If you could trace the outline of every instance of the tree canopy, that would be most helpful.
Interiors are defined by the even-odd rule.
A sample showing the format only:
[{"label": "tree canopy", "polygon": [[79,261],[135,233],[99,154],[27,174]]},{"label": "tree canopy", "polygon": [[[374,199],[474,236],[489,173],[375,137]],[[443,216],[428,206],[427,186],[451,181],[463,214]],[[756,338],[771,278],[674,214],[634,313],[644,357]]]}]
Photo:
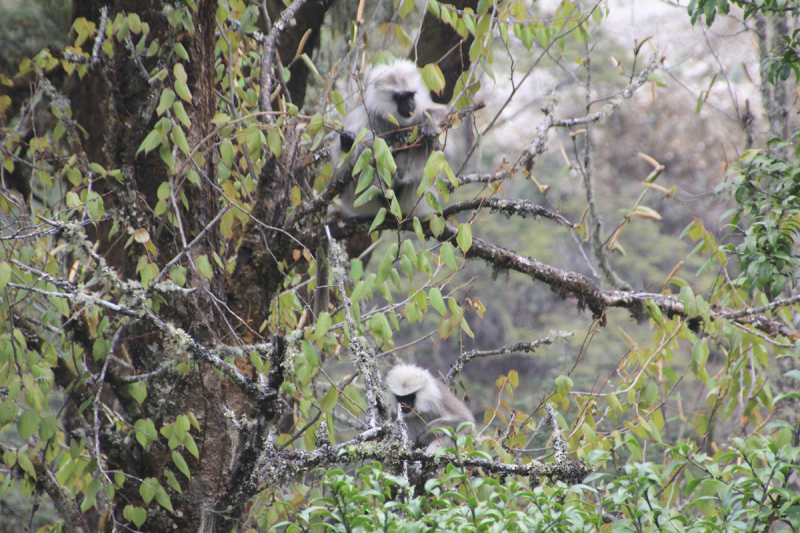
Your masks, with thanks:
[{"label": "tree canopy", "polygon": [[[0,531],[614,531],[756,531],[800,529],[800,401],[798,260],[800,124],[789,110],[800,72],[799,4],[792,0],[694,0],[670,13],[703,44],[693,71],[676,35],[615,35],[617,3],[609,0],[500,1],[210,0],[38,0],[0,6],[0,135]],[[336,172],[329,149],[362,96],[365,72],[394,58],[414,60],[434,101],[447,105],[450,114],[433,135],[416,129],[399,144],[372,138],[351,172]],[[444,428],[457,444],[432,454],[410,445],[382,377],[396,363],[410,360],[440,373],[447,387],[466,401],[479,423],[470,432]],[[441,151],[433,151],[423,171],[420,198],[435,214],[406,217],[392,194],[375,217],[344,217],[330,209],[351,179],[358,182],[357,204],[391,190],[396,154],[427,134],[446,138],[468,130],[472,139],[464,164],[452,169]],[[330,272],[331,303],[315,316],[314,298],[324,261]],[[727,42],[750,46],[753,56],[735,61],[722,53]]]}]

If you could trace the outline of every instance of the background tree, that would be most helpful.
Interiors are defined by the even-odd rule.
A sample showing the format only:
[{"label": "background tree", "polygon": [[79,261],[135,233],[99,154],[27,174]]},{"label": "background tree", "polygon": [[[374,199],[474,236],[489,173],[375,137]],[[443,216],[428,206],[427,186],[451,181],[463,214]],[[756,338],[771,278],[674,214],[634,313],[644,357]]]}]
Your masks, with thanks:
[{"label": "background tree", "polygon": [[[49,46],[38,51],[15,45],[20,57],[2,66],[2,261],[0,265],[0,426],[2,521],[5,530],[130,531],[407,530],[710,530],[798,528],[797,480],[796,253],[795,137],[787,108],[788,78],[796,69],[795,4],[736,2],[691,2],[710,65],[689,109],[671,89],[696,82],[652,35],[635,35],[624,51],[606,32],[616,4],[565,1],[539,6],[519,1],[442,3],[296,1],[76,1],[68,18],[62,2],[36,4]],[[389,207],[372,219],[329,220],[326,211],[346,183],[334,175],[325,150],[360,93],[358,72],[391,56],[415,59],[437,100],[451,104],[454,114],[442,129],[476,115],[471,163],[453,170],[435,153],[424,172],[441,196],[424,198],[438,213],[422,222]],[[410,448],[391,418],[380,375],[394,360],[419,357],[440,369],[453,391],[470,390],[480,426],[453,451],[435,457]],[[715,202],[684,209],[670,198],[691,199],[671,167],[708,185],[720,170],[693,163],[713,156],[691,144],[679,148],[636,131],[718,134],[741,159],[733,167],[730,245],[708,228],[727,206]],[[736,95],[744,89],[719,51],[723,37],[705,29],[713,23],[755,31],[761,58],[761,121],[755,99],[743,106]],[[318,247],[328,246],[338,307],[311,317]],[[360,176],[391,175],[393,147],[375,147]],[[678,275],[691,265],[699,272],[693,280]]]}]

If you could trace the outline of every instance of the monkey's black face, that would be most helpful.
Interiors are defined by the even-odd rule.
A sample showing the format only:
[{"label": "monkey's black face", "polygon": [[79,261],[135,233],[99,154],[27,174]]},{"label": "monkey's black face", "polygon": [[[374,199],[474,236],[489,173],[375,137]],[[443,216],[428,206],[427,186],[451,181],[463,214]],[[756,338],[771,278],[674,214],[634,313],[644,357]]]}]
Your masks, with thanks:
[{"label": "monkey's black face", "polygon": [[402,92],[394,92],[393,97],[397,106],[399,114],[404,118],[409,118],[414,114],[415,108],[415,103],[414,99],[415,93],[414,91],[404,91]]},{"label": "monkey's black face", "polygon": [[402,412],[405,414],[410,413],[414,409],[415,405],[415,401],[416,393],[410,393],[412,394],[402,396],[396,395],[398,401],[401,405]]}]

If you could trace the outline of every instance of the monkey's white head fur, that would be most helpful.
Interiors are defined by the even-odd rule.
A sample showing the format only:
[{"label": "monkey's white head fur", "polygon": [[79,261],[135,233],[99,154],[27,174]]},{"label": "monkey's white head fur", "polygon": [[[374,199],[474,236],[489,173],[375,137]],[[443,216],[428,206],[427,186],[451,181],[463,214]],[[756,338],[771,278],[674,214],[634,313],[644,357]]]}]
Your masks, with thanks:
[{"label": "monkey's white head fur", "polygon": [[435,379],[428,370],[411,364],[402,364],[394,367],[386,376],[386,383],[391,393],[397,396],[405,396],[416,393],[414,410],[418,413],[429,413],[435,411],[439,412],[438,406],[442,405],[442,393]]},{"label": "monkey's white head fur", "polygon": [[[425,120],[420,110],[432,108],[433,104],[428,90],[416,66],[412,61],[404,59],[397,59],[390,63],[374,66],[367,77],[364,97],[366,108],[378,113],[385,117],[390,114],[396,119],[401,126],[418,125]],[[416,111],[411,117],[405,118],[398,113],[397,106],[392,94],[399,92],[413,92]]]}]

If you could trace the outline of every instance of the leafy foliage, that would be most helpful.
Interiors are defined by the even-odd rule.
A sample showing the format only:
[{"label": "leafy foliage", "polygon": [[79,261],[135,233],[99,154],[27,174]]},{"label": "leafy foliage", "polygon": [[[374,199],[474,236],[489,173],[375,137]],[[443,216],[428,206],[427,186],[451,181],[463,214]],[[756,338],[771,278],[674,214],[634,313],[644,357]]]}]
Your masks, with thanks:
[{"label": "leafy foliage", "polygon": [[[796,161],[787,161],[777,157],[772,150],[762,151],[754,150],[744,154],[733,170],[733,181],[720,187],[732,195],[739,207],[730,212],[730,227],[740,230],[744,236],[741,244],[726,247],[737,256],[742,272],[742,282],[751,289],[750,294],[757,289],[774,296],[780,294],[786,284],[792,289],[796,286],[800,259],[797,253],[797,239],[800,234],[800,167]],[[776,140],[769,147],[776,150],[796,149],[797,135],[794,142],[787,143]]]},{"label": "leafy foliage", "polygon": [[[33,96],[21,102],[1,97],[3,176],[24,176],[30,187],[1,191],[0,273],[0,497],[26,501],[32,517],[46,492],[53,519],[44,530],[79,530],[94,519],[98,530],[194,531],[218,517],[228,529],[370,531],[682,531],[761,530],[779,522],[798,529],[798,500],[790,488],[797,461],[797,427],[787,423],[799,394],[775,387],[776,359],[796,360],[791,303],[770,308],[751,323],[734,316],[797,282],[798,167],[766,150],[745,153],[729,190],[738,205],[730,223],[744,232],[743,244],[722,246],[698,219],[684,230],[703,262],[699,272],[718,280],[708,294],[665,271],[680,295],[602,291],[581,274],[559,269],[488,243],[481,206],[447,216],[451,190],[464,191],[441,151],[430,155],[419,191],[436,215],[406,221],[391,187],[397,168],[390,143],[359,132],[355,142],[372,142],[353,164],[359,205],[382,193],[388,205],[361,228],[370,244],[378,241],[380,228],[405,228],[371,248],[372,264],[357,258],[331,269],[343,305],[310,318],[319,231],[336,173],[328,161],[314,159],[358,97],[339,76],[359,62],[381,62],[417,47],[411,31],[429,15],[466,40],[471,66],[454,83],[456,109],[466,109],[481,88],[500,78],[501,54],[516,68],[590,52],[608,7],[562,0],[548,17],[534,16],[527,1],[479,1],[464,10],[439,2],[396,1],[396,16],[381,25],[348,24],[353,54],[326,69],[299,45],[279,63],[259,25],[259,9],[241,0],[205,4],[184,0],[139,13],[118,11],[72,22],[73,41],[62,50],[46,49],[23,61],[4,86],[29,76]],[[482,425],[455,454],[437,457],[445,466],[416,493],[395,455],[396,435],[373,443],[375,411],[381,391],[369,381],[412,333],[410,344],[452,342],[460,352],[488,310],[477,295],[466,293],[473,256],[487,260],[497,272],[514,267],[585,306],[598,305],[587,339],[590,343],[614,302],[649,323],[649,341],[636,341],[619,330],[628,348],[605,377],[592,367],[590,384],[578,380],[583,350],[571,368],[546,382],[538,404],[517,401],[525,384],[515,369],[489,376]],[[571,459],[589,461],[599,472],[572,486],[463,465],[475,457],[490,465],[531,465],[550,460],[551,445],[537,422],[547,402],[560,413],[547,431],[562,435]],[[494,183],[468,193],[480,202],[500,199],[515,177],[538,183],[530,171],[557,120],[550,101],[541,124],[517,162],[504,162]],[[613,60],[626,81],[600,113],[557,124],[578,140],[647,83],[662,85],[655,56],[640,73]],[[101,85],[106,144],[89,156],[94,138],[76,117],[87,118],[53,80],[58,72],[78,85]],[[647,191],[674,192],[654,183],[664,167],[646,155],[653,168],[641,193],[600,248],[625,253],[618,237],[633,223],[656,224],[662,216],[644,203]],[[296,63],[318,78],[314,105],[302,108],[287,95]],[[563,224],[563,241],[586,239],[601,226],[583,217],[578,225]],[[694,0],[689,11],[710,23],[729,3]],[[438,64],[423,65],[423,79],[437,93],[449,83]],[[744,277],[732,285],[724,275],[731,252],[739,258]],[[262,28],[282,32],[298,13],[285,11]],[[587,172],[588,155],[569,159],[560,174]],[[525,217],[530,201],[511,206]],[[799,376],[789,369],[778,387]],[[772,81],[787,78],[782,66]],[[381,51],[367,45],[384,40]]]}]

